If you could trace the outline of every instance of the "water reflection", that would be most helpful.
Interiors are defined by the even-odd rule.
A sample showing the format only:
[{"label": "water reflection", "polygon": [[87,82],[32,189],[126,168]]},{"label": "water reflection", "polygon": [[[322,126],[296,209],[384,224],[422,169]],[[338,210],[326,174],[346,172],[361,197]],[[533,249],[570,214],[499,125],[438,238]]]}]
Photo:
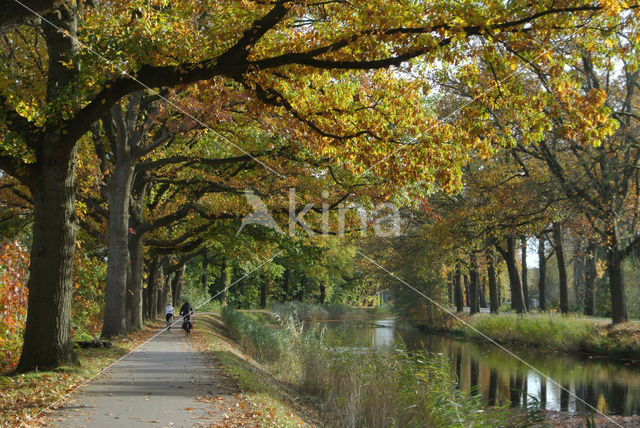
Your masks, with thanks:
[{"label": "water reflection", "polygon": [[604,359],[581,358],[548,352],[519,351],[510,347],[531,365],[547,375],[572,393],[566,391],[493,345],[461,341],[438,335],[424,333],[416,329],[395,325],[394,319],[386,318],[372,321],[360,322],[347,322],[333,321],[322,324],[327,326],[327,341],[336,346],[369,347],[379,348],[392,346],[400,339],[409,350],[420,350],[447,355],[452,363],[452,374],[458,381],[459,388],[466,391],[476,389],[490,405],[510,403],[515,406],[538,405],[546,409],[574,412],[589,411],[584,401],[604,413],[623,415],[640,415],[640,369]]}]

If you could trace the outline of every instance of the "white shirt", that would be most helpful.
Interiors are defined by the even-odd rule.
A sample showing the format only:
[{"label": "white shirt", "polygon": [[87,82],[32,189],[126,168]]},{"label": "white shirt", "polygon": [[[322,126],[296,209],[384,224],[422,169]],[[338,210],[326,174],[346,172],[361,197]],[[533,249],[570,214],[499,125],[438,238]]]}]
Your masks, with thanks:
[{"label": "white shirt", "polygon": [[165,315],[169,314],[174,315],[174,307],[171,305],[167,305],[165,308]]}]

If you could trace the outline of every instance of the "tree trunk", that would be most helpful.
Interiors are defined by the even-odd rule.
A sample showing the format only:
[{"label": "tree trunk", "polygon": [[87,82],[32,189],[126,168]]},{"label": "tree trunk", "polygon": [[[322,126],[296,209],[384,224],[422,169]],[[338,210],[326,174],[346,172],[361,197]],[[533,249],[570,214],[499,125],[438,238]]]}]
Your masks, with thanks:
[{"label": "tree trunk", "polygon": [[21,357],[17,369],[20,372],[36,369],[52,368],[75,361],[71,346],[70,329],[73,260],[75,248],[77,221],[75,213],[75,180],[76,158],[75,150],[65,155],[52,144],[46,144],[44,149],[38,153],[34,167],[33,182],[30,187],[33,205],[33,233],[30,260],[28,311]]},{"label": "tree trunk", "polygon": [[520,274],[516,262],[516,242],[515,237],[511,236],[506,237],[507,245],[507,251],[502,254],[507,265],[508,271],[511,295],[511,305],[512,309],[521,314],[526,312],[526,308],[524,304],[524,296],[520,279]]},{"label": "tree trunk", "polygon": [[227,260],[223,258],[221,269],[221,275],[219,279],[219,294],[218,296],[221,303],[224,307],[226,304],[227,292],[226,288],[228,287],[229,283],[229,268]]},{"label": "tree trunk", "polygon": [[289,268],[286,268],[283,277],[283,295],[281,299],[282,303],[288,301],[290,290],[291,276],[291,272]]},{"label": "tree trunk", "polygon": [[528,279],[527,256],[527,239],[522,237],[521,257],[522,286],[525,306],[525,307],[528,312],[530,310],[528,286]]},{"label": "tree trunk", "polygon": [[469,277],[468,273],[463,275],[464,291],[464,301],[465,305],[469,307],[471,306],[470,299],[469,281]]},{"label": "tree trunk", "polygon": [[607,241],[609,245],[607,249],[607,270],[609,278],[609,283],[611,300],[612,324],[627,322],[628,318],[626,304],[626,300],[624,287],[623,264],[623,255],[619,248],[619,242],[615,230],[610,232]]},{"label": "tree trunk", "polygon": [[164,309],[167,303],[169,303],[169,297],[171,294],[171,277],[169,273],[167,273],[164,278],[164,280],[162,283],[162,290],[161,297],[158,301],[157,309],[157,313],[164,316]]},{"label": "tree trunk", "polygon": [[454,284],[453,286],[454,278],[453,273],[449,273],[449,275],[447,285],[447,293],[449,306],[453,304],[453,292]]},{"label": "tree trunk", "polygon": [[584,308],[585,276],[585,262],[584,247],[581,241],[575,243],[573,262],[573,285],[576,299],[576,303],[579,308]]},{"label": "tree trunk", "polygon": [[303,301],[306,286],[307,280],[305,275],[302,275],[299,286],[299,288],[296,295],[296,299],[301,302]]},{"label": "tree trunk", "polygon": [[128,279],[126,303],[127,307],[127,330],[129,332],[141,329],[143,325],[143,319],[149,318],[145,310],[148,310],[148,291],[144,292],[143,277],[145,264],[143,248],[143,236],[144,232],[141,227],[143,216],[144,202],[148,188],[148,182],[141,173],[134,173],[135,177],[129,201],[129,227],[131,232],[129,234],[129,253],[131,266],[130,270],[131,274]]},{"label": "tree trunk", "polygon": [[538,236],[538,253],[539,273],[538,280],[539,302],[539,307],[540,311],[546,311],[546,293],[545,289],[546,283],[546,261],[547,261],[545,253],[545,241],[543,236]]},{"label": "tree trunk", "polygon": [[[75,213],[75,203],[76,141],[64,140],[62,136],[68,133],[68,129],[42,129],[42,135],[38,133],[35,152],[35,161],[27,170],[33,208],[32,240],[30,258],[28,309],[21,356],[17,368],[19,372],[42,368],[52,368],[76,361],[72,349],[70,333],[73,258],[76,244],[77,220]],[[42,27],[48,55],[46,98],[52,102],[68,90],[78,71],[77,63],[63,65],[78,52],[77,17],[72,8],[61,7],[45,17],[49,24]],[[63,109],[54,109],[50,114],[59,116],[47,118],[62,121]]]},{"label": "tree trunk", "polygon": [[147,297],[146,301],[147,305],[145,313],[148,320],[152,320],[155,319],[155,312],[157,297],[157,285],[159,269],[160,265],[159,260],[159,256],[152,256],[151,262],[148,270],[147,287]]},{"label": "tree trunk", "polygon": [[143,325],[143,284],[142,286],[144,265],[142,239],[139,235],[129,234],[130,274],[127,280],[126,307],[127,323],[127,332],[137,331],[141,329]]},{"label": "tree trunk", "polygon": [[596,240],[590,239],[587,246],[587,250],[585,259],[585,287],[584,310],[584,314],[592,316],[595,314],[595,284],[597,276],[597,250],[598,246]]},{"label": "tree trunk", "polygon": [[454,277],[454,295],[456,307],[456,311],[460,313],[464,311],[464,299],[463,295],[461,273],[460,268],[460,264],[456,265],[456,269]]},{"label": "tree trunk", "polygon": [[483,274],[481,277],[480,275],[480,281],[479,300],[479,304],[481,308],[487,308],[486,297],[486,278]]},{"label": "tree trunk", "polygon": [[156,318],[159,314],[163,314],[165,305],[166,305],[166,300],[168,296],[168,291],[170,284],[170,273],[165,273],[166,267],[164,263],[161,267],[159,279],[158,283],[158,287],[156,305],[155,311],[157,312],[155,314]]},{"label": "tree trunk", "polygon": [[479,278],[477,262],[477,256],[474,254],[472,254],[470,260],[470,274],[469,272],[470,280],[469,288],[470,296],[469,300],[470,306],[470,314],[472,315],[479,312]]},{"label": "tree trunk", "polygon": [[[127,272],[130,267],[129,242],[129,203],[133,172],[130,155],[124,150],[119,150],[116,163],[109,186],[108,193],[109,218],[108,225],[108,256],[104,319],[102,331],[102,337],[110,337],[126,333],[126,308]],[[128,145],[125,141],[118,144]]]},{"label": "tree trunk", "polygon": [[558,223],[553,223],[553,231],[554,245],[558,267],[559,283],[560,307],[561,313],[565,314],[569,312],[568,295],[568,284],[563,245],[563,237],[562,226]]},{"label": "tree trunk", "polygon": [[326,285],[323,281],[320,285],[320,304],[325,305],[326,303]]},{"label": "tree trunk", "polygon": [[494,255],[487,255],[487,271],[489,291],[489,303],[490,313],[494,314],[498,314],[500,305],[499,300],[498,291],[498,287],[496,275],[496,267],[495,265],[496,261]]},{"label": "tree trunk", "polygon": [[182,280],[187,266],[183,264],[175,273],[171,283],[172,299],[172,305],[175,307],[180,306],[182,291]]}]

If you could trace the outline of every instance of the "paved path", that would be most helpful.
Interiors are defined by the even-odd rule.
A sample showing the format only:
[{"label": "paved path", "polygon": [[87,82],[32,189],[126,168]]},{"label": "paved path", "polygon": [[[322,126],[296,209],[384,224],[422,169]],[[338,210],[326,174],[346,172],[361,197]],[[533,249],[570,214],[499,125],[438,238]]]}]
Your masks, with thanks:
[{"label": "paved path", "polygon": [[222,423],[227,406],[232,405],[238,392],[236,387],[212,365],[211,360],[204,354],[194,349],[179,329],[174,328],[171,332],[164,332],[118,362],[100,377],[77,391],[69,399],[50,415],[50,427],[137,427],[146,426],[179,427],[208,426]]}]

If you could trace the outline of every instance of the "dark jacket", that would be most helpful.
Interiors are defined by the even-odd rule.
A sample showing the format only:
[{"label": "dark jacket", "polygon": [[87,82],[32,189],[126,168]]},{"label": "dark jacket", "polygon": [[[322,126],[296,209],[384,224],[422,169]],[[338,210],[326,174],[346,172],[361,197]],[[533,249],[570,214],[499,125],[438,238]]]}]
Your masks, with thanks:
[{"label": "dark jacket", "polygon": [[193,310],[191,306],[188,302],[185,302],[182,306],[180,310],[180,314],[181,316],[185,316],[185,318],[189,319],[191,314],[193,313]]}]

